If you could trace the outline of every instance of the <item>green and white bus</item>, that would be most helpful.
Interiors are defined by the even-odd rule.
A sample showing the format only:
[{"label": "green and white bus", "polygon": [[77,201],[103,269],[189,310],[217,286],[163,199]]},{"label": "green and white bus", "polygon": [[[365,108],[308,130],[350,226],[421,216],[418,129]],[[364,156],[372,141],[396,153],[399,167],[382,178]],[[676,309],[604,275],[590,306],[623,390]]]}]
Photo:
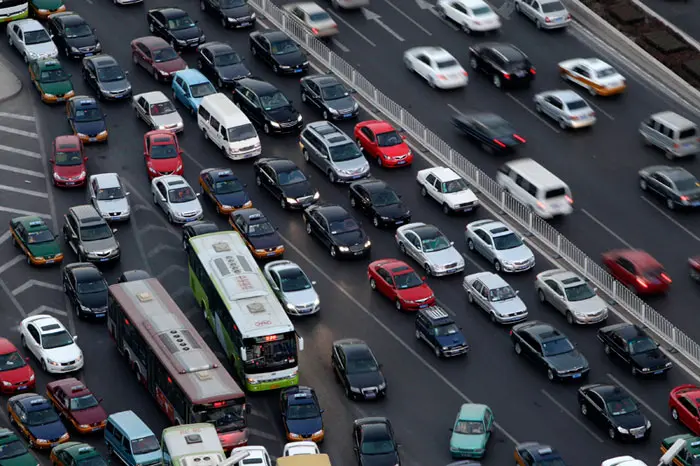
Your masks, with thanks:
[{"label": "green and white bus", "polygon": [[0,2],[0,23],[4,23],[20,19],[28,18],[29,8],[29,0],[4,0]]},{"label": "green and white bus", "polygon": [[232,231],[223,231],[190,238],[187,248],[190,283],[194,296],[204,312],[205,317],[235,368],[238,376],[244,383],[246,390],[256,392],[298,385],[298,352],[303,350],[303,340],[298,336],[290,319],[276,297],[240,235]]},{"label": "green and white bus", "polygon": [[226,456],[215,427],[208,423],[199,423],[195,424],[186,424],[165,428],[162,433],[161,448],[163,466],[186,466],[195,464],[199,466],[217,466],[225,460]]}]

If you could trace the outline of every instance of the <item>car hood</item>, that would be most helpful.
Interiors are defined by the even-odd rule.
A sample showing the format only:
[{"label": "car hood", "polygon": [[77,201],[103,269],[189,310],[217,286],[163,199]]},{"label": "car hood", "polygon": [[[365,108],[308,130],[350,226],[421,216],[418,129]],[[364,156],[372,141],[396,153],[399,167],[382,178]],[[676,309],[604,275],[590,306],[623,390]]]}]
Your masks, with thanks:
[{"label": "car hood", "polygon": [[180,57],[171,60],[163,62],[155,63],[152,65],[157,69],[164,72],[173,73],[177,71],[183,70],[187,68],[186,62]]},{"label": "car hood", "polygon": [[641,368],[658,369],[664,368],[669,361],[665,354],[658,348],[653,350],[638,354],[631,355],[631,359]]},{"label": "car hood", "polygon": [[381,216],[392,218],[397,218],[405,216],[407,214],[408,210],[403,203],[398,203],[379,207],[375,207],[375,211]]},{"label": "car hood", "polygon": [[87,122],[80,122],[74,120],[74,126],[77,132],[89,136],[95,136],[102,132],[106,130],[106,124],[104,120],[91,121]]},{"label": "car hood", "polygon": [[197,26],[193,26],[195,27],[190,27],[182,29],[176,30],[171,30],[170,33],[178,40],[186,40],[198,38],[202,35],[202,30]]},{"label": "car hood", "polygon": [[307,62],[307,57],[300,50],[295,52],[289,53],[281,55],[273,55],[272,57],[278,64],[286,66],[298,66],[302,65],[306,60]]},{"label": "car hood", "polygon": [[399,297],[405,300],[417,300],[424,299],[429,297],[434,294],[431,289],[427,284],[424,283],[420,285],[415,287],[405,289],[397,290]]},{"label": "car hood", "polygon": [[202,208],[199,200],[196,198],[190,201],[179,203],[173,203],[169,204],[170,208],[173,212],[181,214],[191,212],[201,212]]},{"label": "car hood", "polygon": [[162,115],[152,116],[152,119],[155,125],[159,126],[178,125],[183,123],[182,119],[178,112],[174,112]]},{"label": "car hood", "polygon": [[352,171],[356,173],[361,173],[369,169],[369,165],[366,159],[362,156],[355,158],[350,160],[338,162],[332,162],[334,166],[338,169],[343,170],[347,170]]},{"label": "car hood", "polygon": [[340,111],[345,111],[343,112],[348,113],[353,111],[355,106],[355,101],[351,96],[347,96],[338,99],[330,100],[326,100],[325,102],[328,107]]},{"label": "car hood", "polygon": [[36,466],[37,462],[36,458],[32,454],[27,452],[27,453],[14,457],[0,460],[0,466]]},{"label": "car hood", "polygon": [[249,76],[252,74],[242,62],[237,64],[217,67],[217,70],[220,76],[225,80],[237,79]]},{"label": "car hood", "polygon": [[106,290],[104,292],[88,293],[83,293],[79,294],[79,300],[83,305],[92,309],[97,309],[105,307],[108,305],[108,294]]},{"label": "car hood", "polygon": [[577,350],[574,350],[567,353],[546,357],[547,361],[558,371],[566,371],[588,367],[588,363],[585,357]]},{"label": "car hood", "polygon": [[62,96],[67,93],[73,90],[72,82],[69,78],[67,80],[55,82],[45,83],[40,83],[40,86],[44,93],[53,95]]},{"label": "car hood", "polygon": [[589,299],[581,301],[570,301],[568,302],[570,310],[575,314],[580,315],[592,315],[597,314],[607,309],[607,303],[597,295]]},{"label": "car hood", "polygon": [[384,454],[366,455],[361,455],[360,462],[361,466],[394,466],[399,464],[399,460],[398,455],[394,452]]},{"label": "car hood", "polygon": [[33,436],[38,439],[50,440],[54,441],[58,439],[67,432],[65,427],[59,419],[58,421],[51,423],[43,425],[31,426],[26,426]]},{"label": "car hood", "polygon": [[317,192],[307,180],[302,182],[296,183],[288,185],[282,187],[283,193],[285,197],[293,198],[295,199],[309,196],[313,196]]},{"label": "car hood", "polygon": [[284,292],[284,296],[287,301],[288,302],[296,306],[306,306],[310,305],[315,302],[318,297],[317,292],[312,288],[291,292]]},{"label": "car hood", "polygon": [[[57,241],[50,241],[48,242],[29,244],[27,245],[31,253],[36,257],[44,257],[58,255],[61,251]],[[2,377],[2,373],[0,373],[0,380]]]},{"label": "car hood", "polygon": [[340,233],[332,236],[336,244],[342,246],[352,246],[362,244],[366,241],[366,237],[365,233],[361,230],[355,230],[350,232]]},{"label": "car hood", "polygon": [[395,157],[407,155],[410,151],[409,147],[404,143],[386,147],[378,147],[378,150],[385,155],[389,157]]},{"label": "car hood", "polygon": [[385,382],[384,378],[380,371],[370,372],[352,374],[348,374],[347,377],[351,387],[360,389],[364,388],[377,387]]},{"label": "car hood", "polygon": [[89,35],[89,36],[69,38],[65,39],[68,46],[73,47],[79,48],[86,47],[95,47],[98,41],[96,35]]},{"label": "car hood", "polygon": [[476,195],[469,189],[453,193],[447,193],[443,195],[447,202],[453,205],[458,204],[473,202],[477,200]]},{"label": "car hood", "polygon": [[119,212],[122,213],[130,211],[128,199],[125,196],[124,198],[108,200],[97,200],[97,206],[101,213]]},{"label": "car hood", "polygon": [[529,260],[534,257],[532,251],[525,244],[514,248],[502,250],[498,250],[497,253],[498,256],[501,261],[513,263],[514,262],[521,262]]},{"label": "car hood", "polygon": [[430,263],[434,265],[438,265],[443,266],[447,264],[464,262],[462,258],[458,251],[453,247],[449,247],[439,251],[429,252],[425,254]]},{"label": "car hood", "polygon": [[451,436],[450,442],[450,446],[456,448],[468,450],[482,449],[485,447],[488,437],[486,434],[477,434],[473,435],[456,433],[453,432]]},{"label": "car hood", "polygon": [[502,301],[490,302],[491,305],[496,312],[501,315],[507,315],[526,311],[527,308],[524,302],[518,296],[514,297],[514,298]]},{"label": "car hood", "polygon": [[251,199],[248,194],[245,190],[226,194],[217,194],[216,197],[221,204],[230,206],[235,207],[240,207]]},{"label": "car hood", "polygon": [[28,382],[33,372],[28,363],[24,366],[11,370],[0,372],[0,381],[5,381],[15,384],[13,383],[23,382],[27,381]]},{"label": "car hood", "polygon": [[54,172],[62,177],[69,178],[67,177],[74,178],[72,177],[78,178],[81,173],[84,173],[86,167],[82,164],[78,165],[74,165],[66,166],[54,165]]},{"label": "car hood", "polygon": [[626,414],[613,417],[614,422],[619,426],[628,429],[632,429],[646,426],[647,418],[639,411],[634,412]]},{"label": "car hood", "polygon": [[41,56],[55,55],[57,53],[57,49],[55,45],[52,41],[48,41],[43,43],[34,44],[27,46],[28,51],[35,53]]},{"label": "car hood", "polygon": [[291,104],[286,106],[267,111],[267,113],[271,120],[281,123],[294,122],[298,120],[299,113]]},{"label": "car hood", "polygon": [[166,172],[174,171],[181,162],[180,157],[171,157],[173,158],[153,159],[154,158],[149,159],[149,164],[152,168],[161,173]]},{"label": "car hood", "polygon": [[311,436],[314,433],[322,429],[322,421],[320,417],[310,419],[290,420],[286,421],[287,428],[289,432],[301,435],[305,437]]},{"label": "car hood", "polygon": [[246,4],[239,6],[230,8],[226,8],[221,10],[223,14],[228,18],[232,18],[235,19],[244,17],[251,16],[252,12],[251,7]]},{"label": "car hood", "polygon": [[110,92],[116,92],[125,91],[131,88],[130,82],[126,78],[121,80],[104,82],[99,82],[99,86],[102,90]]},{"label": "car hood", "polygon": [[454,333],[456,334],[440,336],[436,337],[438,344],[443,347],[451,347],[466,344],[466,340],[461,333]]},{"label": "car hood", "polygon": [[108,238],[99,240],[84,242],[81,244],[86,252],[98,252],[102,251],[111,250],[117,247],[116,239],[113,236]]},{"label": "car hood", "polygon": [[100,423],[107,419],[107,414],[102,406],[98,405],[93,407],[77,411],[72,411],[71,413],[78,424],[83,425],[87,425],[91,424]]},{"label": "car hood", "polygon": [[282,244],[279,234],[277,232],[273,232],[273,233],[261,236],[251,237],[248,238],[253,247],[257,249],[261,249],[276,248]]}]

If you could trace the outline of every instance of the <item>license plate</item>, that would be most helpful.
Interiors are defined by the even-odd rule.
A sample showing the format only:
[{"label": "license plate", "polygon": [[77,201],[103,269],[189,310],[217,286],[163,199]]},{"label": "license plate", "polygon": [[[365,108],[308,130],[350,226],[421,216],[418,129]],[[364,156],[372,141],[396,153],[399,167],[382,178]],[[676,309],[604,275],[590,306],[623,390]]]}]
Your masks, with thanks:
[{"label": "license plate", "polygon": [[90,137],[89,140],[91,142],[96,142],[97,140],[97,138],[95,137]]},{"label": "license plate", "polygon": [[25,385],[24,386],[20,386],[19,385],[18,390],[25,390],[29,387]]},{"label": "license plate", "polygon": [[370,399],[372,399],[376,397],[376,394],[372,393],[369,393],[365,395],[365,398]]},{"label": "license plate", "polygon": [[117,217],[113,217],[112,220],[119,220],[122,218],[119,216],[115,216]]},{"label": "license plate", "polygon": [[556,18],[555,21],[558,22],[562,22],[563,20],[563,18],[559,17],[560,18]]},{"label": "license plate", "polygon": [[363,252],[361,251],[359,252],[355,252],[354,255],[358,256],[363,254]]},{"label": "license plate", "polygon": [[518,71],[517,73],[516,71],[516,76],[519,77],[524,77],[526,74],[526,72],[522,71]]},{"label": "license plate", "polygon": [[465,208],[461,209],[465,212],[468,212],[473,210],[473,208],[471,207],[467,207],[469,208]]},{"label": "license plate", "polygon": [[637,433],[639,434],[635,434],[635,438],[640,439],[638,438],[642,438],[644,437],[644,433]]},{"label": "license plate", "polygon": [[276,253],[275,252],[271,252],[266,254],[268,257],[276,255]]},{"label": "license plate", "polygon": [[294,73],[299,73],[303,71],[302,69],[296,69],[295,68]]},{"label": "license plate", "polygon": [[404,221],[399,221],[395,222],[396,225],[400,225],[404,223]]},{"label": "license plate", "polygon": [[100,259],[100,262],[105,262],[109,260],[109,258],[104,258]]},{"label": "license plate", "polygon": [[93,53],[85,53],[84,57],[85,56],[88,57],[93,55]]},{"label": "license plate", "polygon": [[105,313],[97,313],[96,312],[95,317],[101,318],[99,317],[105,317]]},{"label": "license plate", "polygon": [[66,100],[63,98],[59,98],[58,97],[57,102],[62,102]]},{"label": "license plate", "polygon": [[694,201],[696,202],[692,202],[691,205],[694,206],[700,206],[700,201]]},{"label": "license plate", "polygon": [[46,262],[47,264],[51,264],[54,263],[54,260],[47,260]]},{"label": "license plate", "polygon": [[683,147],[693,147],[696,146],[692,143],[685,143],[684,142]]},{"label": "license plate", "polygon": [[423,305],[419,305],[420,310],[421,309],[426,308],[429,306],[426,304],[421,304]]},{"label": "license plate", "polygon": [[245,22],[240,24],[241,27],[249,26],[252,24],[249,22]]},{"label": "license plate", "polygon": [[186,219],[186,222],[191,222],[196,220],[196,218],[189,218],[191,219]]},{"label": "license plate", "polygon": [[396,163],[399,165],[401,165],[406,163],[405,159],[404,161],[400,161]]},{"label": "license plate", "polygon": [[575,374],[571,377],[575,379],[582,377],[581,376],[581,374]]},{"label": "license plate", "polygon": [[98,427],[94,428],[92,428],[92,432],[96,432],[102,430]]},{"label": "license plate", "polygon": [[271,389],[276,389],[280,388],[280,384],[272,384],[271,387]]},{"label": "license plate", "polygon": [[343,117],[346,118],[352,117],[352,114],[350,113],[348,114],[344,114]]},{"label": "license plate", "polygon": [[654,375],[658,375],[663,373],[663,370],[658,370],[660,371],[656,371],[655,370]]},{"label": "license plate", "polygon": [[362,175],[356,175],[351,178],[353,179],[358,179],[362,177]]},{"label": "license plate", "polygon": [[75,185],[75,182],[66,182],[67,187],[68,186]]}]

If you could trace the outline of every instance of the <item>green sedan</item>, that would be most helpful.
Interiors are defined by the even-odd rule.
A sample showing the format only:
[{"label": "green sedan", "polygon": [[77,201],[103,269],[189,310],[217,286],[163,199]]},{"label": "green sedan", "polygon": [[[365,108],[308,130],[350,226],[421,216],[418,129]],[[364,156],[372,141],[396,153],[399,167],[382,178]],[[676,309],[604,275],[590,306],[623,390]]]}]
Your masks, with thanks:
[{"label": "green sedan", "polygon": [[51,465],[58,466],[108,466],[105,460],[96,449],[88,444],[70,441],[59,445],[53,448],[50,455]]},{"label": "green sedan", "polygon": [[49,265],[61,263],[64,257],[55,235],[41,218],[36,216],[25,216],[13,218],[10,222],[10,231],[13,245],[21,250],[27,259],[27,263],[31,265]]},{"label": "green sedan", "polygon": [[662,453],[665,453],[677,440],[681,439],[685,440],[685,445],[673,459],[673,463],[678,466],[700,466],[700,437],[695,437],[690,434],[681,434],[663,439],[660,448]]},{"label": "green sedan", "polygon": [[494,422],[494,417],[492,411],[488,406],[481,404],[463,404],[456,418],[450,440],[450,452],[453,458],[482,458],[485,454],[487,443],[490,437]]},{"label": "green sedan", "polygon": [[0,466],[37,466],[38,462],[37,458],[29,452],[25,444],[12,430],[5,428],[0,428]]}]

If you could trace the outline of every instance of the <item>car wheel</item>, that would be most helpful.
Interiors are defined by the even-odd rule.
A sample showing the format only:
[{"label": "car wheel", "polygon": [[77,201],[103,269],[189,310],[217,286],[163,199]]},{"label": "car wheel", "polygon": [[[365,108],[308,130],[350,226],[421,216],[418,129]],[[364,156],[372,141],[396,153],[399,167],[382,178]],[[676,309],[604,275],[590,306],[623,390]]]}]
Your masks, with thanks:
[{"label": "car wheel", "polygon": [[307,222],[306,224],[306,228],[305,229],[307,234],[310,235],[312,234],[312,229],[311,224]]},{"label": "car wheel", "polygon": [[279,74],[279,69],[277,65],[275,63],[272,67],[272,69],[273,73],[278,74]]},{"label": "car wheel", "polygon": [[446,203],[442,205],[442,210],[445,215],[449,215],[451,212],[451,210],[447,204]]},{"label": "car wheel", "polygon": [[436,7],[435,10],[442,19],[447,19],[446,13],[443,7]]},{"label": "car wheel", "polygon": [[330,255],[332,258],[336,258],[337,255],[337,251],[335,246],[331,246],[330,251]]},{"label": "car wheel", "polygon": [[565,121],[566,120],[561,119],[560,121],[559,119],[559,127],[563,130],[567,129],[567,125]]},{"label": "car wheel", "polygon": [[476,58],[474,57],[473,56],[470,60],[470,66],[473,70],[477,70],[478,68],[478,62]]},{"label": "car wheel", "polygon": [[608,429],[608,435],[611,440],[615,440],[616,438],[616,431],[612,427]]},{"label": "car wheel", "polygon": [[167,219],[169,223],[173,224],[174,223],[173,218],[171,213],[168,213],[167,215]]},{"label": "car wheel", "polygon": [[306,163],[307,161],[307,164],[310,160],[309,154],[308,153],[306,149],[303,149],[302,151],[302,155]]},{"label": "car wheel", "polygon": [[539,290],[538,291],[538,296],[540,303],[544,304],[545,302],[546,304],[546,297],[543,291],[541,289]]},{"label": "car wheel", "polygon": [[638,373],[637,369],[636,368],[632,366],[631,369],[631,373],[633,377],[636,377]]},{"label": "car wheel", "polygon": [[288,206],[286,201],[284,197],[283,196],[280,200],[280,207],[284,210],[286,210]]},{"label": "car wheel", "polygon": [[220,89],[224,87],[224,84],[221,78],[219,76],[217,79],[217,85]]},{"label": "car wheel", "polygon": [[549,381],[554,381],[555,376],[554,373],[551,368],[547,370],[547,377]]},{"label": "car wheel", "polygon": [[609,356],[611,353],[611,347],[610,349],[609,345],[605,344],[604,346],[604,350],[605,354]]},{"label": "car wheel", "polygon": [[432,275],[432,271],[430,265],[427,263],[425,263],[423,267],[424,267],[425,272],[427,276],[431,276]]},{"label": "car wheel", "polygon": [[31,256],[28,254],[26,254],[26,259],[27,265],[32,265]]},{"label": "car wheel", "polygon": [[334,184],[336,181],[335,175],[333,171],[329,170],[329,171],[327,175],[329,179],[330,183]]},{"label": "car wheel", "polygon": [[350,203],[351,207],[356,208],[357,206],[357,205],[356,201],[354,197],[350,197]]},{"label": "car wheel", "polygon": [[569,325],[573,325],[575,322],[575,320],[572,313],[571,312],[567,312],[566,317],[567,322]]},{"label": "car wheel", "polygon": [[539,113],[542,113],[542,108],[540,104],[539,103],[535,103],[535,111]]},{"label": "car wheel", "polygon": [[76,303],[73,305],[75,314],[78,319],[83,319],[83,313],[81,309],[79,304]]},{"label": "car wheel", "polygon": [[467,246],[469,251],[473,252],[475,251],[475,247],[472,239],[471,238],[467,240]]},{"label": "car wheel", "polygon": [[516,2],[515,1],[514,7],[515,11],[519,13],[520,13],[520,8],[518,3]]},{"label": "car wheel", "polygon": [[494,324],[498,324],[498,320],[496,314],[492,312],[491,314],[490,312],[490,321]]},{"label": "car wheel", "polygon": [[469,304],[474,304],[474,298],[471,292],[467,292],[467,299]]},{"label": "car wheel", "polygon": [[206,12],[206,4],[204,0],[201,0],[200,3],[200,10],[204,12],[205,10]]},{"label": "car wheel", "polygon": [[502,268],[502,267],[499,261],[497,260],[495,260],[493,266],[494,264],[494,270],[497,272],[495,273],[500,273]]},{"label": "car wheel", "polygon": [[588,409],[586,404],[585,403],[581,403],[580,406],[580,411],[583,416],[587,416],[588,414]]},{"label": "car wheel", "polygon": [[440,348],[436,346],[435,348],[434,346],[434,353],[437,358],[440,358],[442,356]]},{"label": "car wheel", "polygon": [[645,191],[648,189],[648,185],[646,180],[642,178],[640,178],[639,185],[641,190]]},{"label": "car wheel", "polygon": [[154,68],[153,71],[153,76],[157,83],[158,82],[160,81],[160,77],[158,72],[157,69]]},{"label": "car wheel", "polygon": [[399,249],[402,254],[406,254],[406,252],[405,245],[403,243],[399,243]]},{"label": "car wheel", "polygon": [[436,83],[434,79],[432,77],[427,80],[430,87],[434,89],[436,88]]},{"label": "car wheel", "polygon": [[134,65],[138,65],[138,58],[136,54],[134,53],[132,53],[132,61]]},{"label": "car wheel", "polygon": [[422,338],[421,334],[419,330],[415,330],[415,336],[417,340],[420,340]]},{"label": "car wheel", "polygon": [[501,79],[500,76],[496,75],[494,75],[493,78],[493,83],[495,87],[500,89],[502,85]]},{"label": "car wheel", "polygon": [[149,23],[149,31],[152,33],[154,33],[155,29],[153,23]]},{"label": "car wheel", "polygon": [[516,342],[514,345],[514,350],[517,355],[521,355],[522,353],[522,348],[519,342]]},{"label": "car wheel", "polygon": [[428,195],[426,188],[422,186],[420,192],[421,196],[426,197],[427,197],[427,193]]},{"label": "car wheel", "polygon": [[251,54],[254,58],[255,57],[257,56],[257,52],[254,46],[251,44],[250,48]]},{"label": "car wheel", "polygon": [[42,359],[40,363],[41,367],[44,372],[48,372],[48,371],[45,360]]},{"label": "car wheel", "polygon": [[381,155],[378,155],[376,158],[376,162],[379,167],[382,167],[383,165],[383,161]]},{"label": "car wheel", "polygon": [[537,29],[542,29],[542,23],[538,20],[535,21]]},{"label": "car wheel", "polygon": [[306,93],[302,92],[301,93],[301,101],[304,103],[308,102],[307,101],[307,97]]},{"label": "car wheel", "polygon": [[327,111],[325,110],[323,110],[322,114],[322,118],[325,120],[329,120],[329,115]]},{"label": "car wheel", "polygon": [[669,210],[674,210],[675,208],[675,204],[672,199],[670,199],[670,198],[666,200],[666,205]]},{"label": "car wheel", "polygon": [[410,72],[415,73],[415,70],[413,66],[410,61],[411,60],[405,59],[404,62],[406,67],[409,71]]},{"label": "car wheel", "polygon": [[679,415],[675,407],[671,409],[671,414],[672,418],[676,421],[679,421]]},{"label": "car wheel", "polygon": [[112,446],[109,444],[107,444],[107,446],[106,450],[107,456],[113,456],[114,453],[113,450]]},{"label": "car wheel", "polygon": [[370,278],[369,283],[371,289],[375,291],[377,290],[377,288],[376,281],[372,278]]},{"label": "car wheel", "polygon": [[403,309],[403,307],[400,300],[398,299],[396,299],[395,302],[395,307],[397,311],[402,311]]},{"label": "car wheel", "polygon": [[153,204],[156,205],[157,205],[157,197],[155,193],[153,195]]},{"label": "car wheel", "polygon": [[9,35],[8,38],[8,44],[10,47],[14,47],[14,43],[12,38]]},{"label": "car wheel", "polygon": [[182,246],[183,246],[183,250],[186,250],[187,248],[187,240],[185,239],[183,239]]},{"label": "car wheel", "polygon": [[372,223],[375,228],[379,228],[380,226],[380,220],[378,216],[374,216],[373,219]]},{"label": "car wheel", "polygon": [[229,28],[228,27],[228,22],[226,17],[225,16],[221,16],[220,23],[221,21],[221,26],[225,29]]},{"label": "car wheel", "polygon": [[63,49],[64,55],[67,57],[65,58],[70,58],[70,49],[68,47],[64,47],[64,51]]},{"label": "car wheel", "polygon": [[22,54],[24,55],[22,56],[25,63],[29,63],[29,60],[27,55],[26,54]]},{"label": "car wheel", "polygon": [[220,205],[217,204],[215,207],[216,212],[219,216],[222,213]]},{"label": "car wheel", "polygon": [[170,43],[171,47],[175,50],[177,50],[177,44],[175,40],[176,39],[171,39]]}]

